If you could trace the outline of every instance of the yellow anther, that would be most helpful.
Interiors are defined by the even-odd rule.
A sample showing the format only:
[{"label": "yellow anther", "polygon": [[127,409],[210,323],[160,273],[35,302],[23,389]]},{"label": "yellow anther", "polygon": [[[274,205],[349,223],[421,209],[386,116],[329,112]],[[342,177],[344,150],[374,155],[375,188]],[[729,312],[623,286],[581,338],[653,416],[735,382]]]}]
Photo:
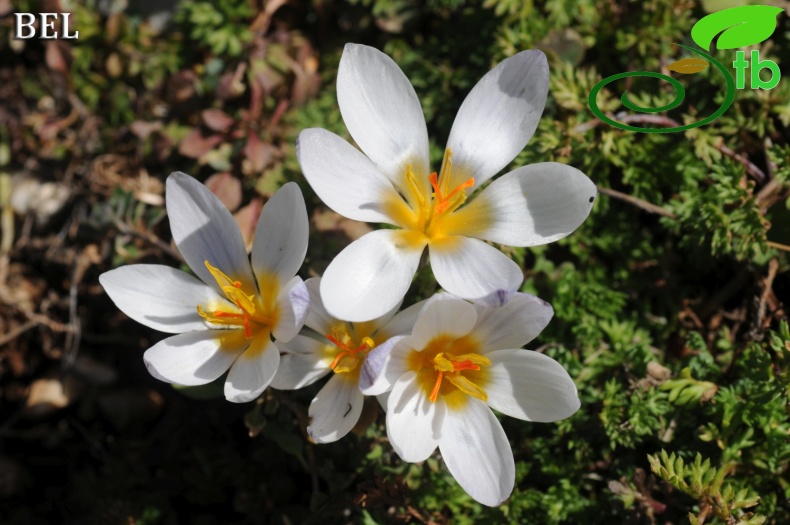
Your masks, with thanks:
[{"label": "yellow anther", "polygon": [[255,312],[254,295],[248,295],[241,290],[242,282],[233,280],[217,268],[213,266],[205,259],[204,263],[206,267],[217,282],[229,300],[243,310],[248,314],[252,314]]},{"label": "yellow anther", "polygon": [[474,364],[480,366],[490,366],[491,363],[489,359],[485,356],[473,353],[463,354],[457,357],[453,356],[452,359],[455,361],[470,361]]},{"label": "yellow anther", "polygon": [[446,358],[443,353],[438,353],[434,358],[434,369],[441,372],[450,372],[455,370],[453,363],[450,359]]},{"label": "yellow anther", "polygon": [[342,357],[332,369],[336,373],[347,373],[353,371],[359,364],[360,360],[356,357],[349,354],[347,354],[342,356]]},{"label": "yellow anther", "polygon": [[425,198],[417,182],[416,177],[411,168],[411,165],[408,165],[406,171],[406,179],[413,194],[416,195],[419,202],[420,207],[425,207]]},{"label": "yellow anther", "polygon": [[452,168],[452,148],[446,148],[443,158],[443,161],[441,169],[441,173],[439,175],[439,179],[443,184],[442,192],[447,195],[448,191],[448,188],[451,176]]},{"label": "yellow anther", "polygon": [[467,394],[483,401],[487,401],[487,393],[479,386],[460,374],[448,374],[446,379],[463,392]]},{"label": "yellow anther", "polygon": [[462,371],[479,371],[482,366],[490,366],[490,360],[482,355],[472,353],[455,356],[450,353],[440,352],[433,358],[434,366],[434,370],[438,372],[437,378],[429,397],[430,402],[436,402],[443,379],[445,378],[452,384],[464,393],[485,401],[487,400],[487,395],[482,388],[461,374]]}]

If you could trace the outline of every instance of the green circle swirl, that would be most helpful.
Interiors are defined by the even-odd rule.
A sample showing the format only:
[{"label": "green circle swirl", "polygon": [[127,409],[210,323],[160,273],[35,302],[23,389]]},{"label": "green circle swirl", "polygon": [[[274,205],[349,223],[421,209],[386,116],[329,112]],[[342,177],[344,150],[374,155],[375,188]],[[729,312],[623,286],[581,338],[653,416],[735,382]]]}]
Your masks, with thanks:
[{"label": "green circle swirl", "polygon": [[588,101],[590,108],[597,118],[608,124],[624,130],[647,133],[667,133],[684,131],[708,124],[725,113],[734,100],[736,91],[734,79],[723,65],[711,56],[704,52],[681,44],[675,44],[681,47],[702,56],[712,63],[723,75],[727,84],[727,89],[725,99],[720,107],[713,114],[698,122],[681,126],[666,128],[649,128],[634,126],[618,122],[605,115],[597,105],[596,99],[598,94],[607,84],[620,79],[630,77],[643,77],[658,78],[669,82],[675,90],[675,97],[672,102],[664,106],[656,108],[645,108],[632,103],[627,97],[627,91],[623,93],[621,100],[624,106],[630,110],[642,113],[655,113],[672,109],[681,104],[685,97],[685,89],[677,80],[667,75],[651,72],[630,72],[613,75],[605,78],[595,85],[589,94]]}]

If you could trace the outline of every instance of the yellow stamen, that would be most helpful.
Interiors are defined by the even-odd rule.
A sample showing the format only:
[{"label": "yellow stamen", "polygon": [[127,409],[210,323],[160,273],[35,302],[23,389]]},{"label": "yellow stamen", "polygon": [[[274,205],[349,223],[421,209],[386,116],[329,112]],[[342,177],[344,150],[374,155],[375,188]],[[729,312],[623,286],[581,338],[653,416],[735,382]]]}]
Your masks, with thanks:
[{"label": "yellow stamen", "polygon": [[250,324],[251,317],[260,323],[267,323],[267,319],[259,315],[255,316],[256,307],[254,301],[255,296],[246,294],[241,288],[243,284],[239,281],[233,280],[217,268],[213,266],[206,260],[204,264],[215,279],[229,300],[236,305],[240,312],[228,312],[223,310],[215,309],[209,312],[204,311],[201,305],[197,306],[198,314],[207,321],[214,324],[229,326],[240,326],[244,328],[246,339],[252,339],[252,330]]},{"label": "yellow stamen", "polygon": [[466,370],[478,371],[484,366],[490,366],[490,360],[483,356],[471,353],[458,356],[448,353],[440,352],[433,359],[434,365],[434,369],[439,372],[436,381],[429,397],[431,402],[436,402],[442,382],[445,377],[455,386],[464,393],[485,401],[487,400],[487,394],[483,389],[459,373]]},{"label": "yellow stamen", "polygon": [[420,208],[423,208],[425,205],[425,198],[423,194],[418,185],[416,177],[413,172],[410,165],[408,165],[406,171],[406,179],[412,192],[418,199]]},{"label": "yellow stamen", "polygon": [[213,266],[205,259],[204,263],[223,291],[231,302],[238,305],[241,309],[250,314],[255,313],[254,296],[246,294],[241,290],[242,282],[233,280],[217,268]]}]

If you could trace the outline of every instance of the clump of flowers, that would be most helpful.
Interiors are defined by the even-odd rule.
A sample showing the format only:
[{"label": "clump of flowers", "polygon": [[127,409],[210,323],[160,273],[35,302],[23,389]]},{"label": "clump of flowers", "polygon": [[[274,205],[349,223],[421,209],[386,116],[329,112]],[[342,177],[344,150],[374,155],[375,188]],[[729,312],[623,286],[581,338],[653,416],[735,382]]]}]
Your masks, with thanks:
[{"label": "clump of flowers", "polygon": [[[408,79],[389,57],[370,47],[348,44],[338,72],[338,100],[343,119],[362,153],[338,136],[321,129],[305,129],[299,136],[297,155],[306,178],[321,199],[340,214],[361,221],[386,223],[400,228],[372,231],[351,244],[331,262],[323,277],[303,281],[296,274],[307,252],[308,223],[303,196],[294,182],[284,185],[263,208],[249,259],[232,216],[211,192],[186,174],[174,173],[167,180],[167,208],[174,240],[196,278],[172,268],[155,265],[133,265],[106,272],[99,279],[115,303],[132,318],[152,328],[177,334],[154,345],[143,356],[150,372],[159,379],[184,385],[208,384],[228,372],[224,390],[227,400],[238,402],[254,400],[269,384],[278,389],[298,389],[332,374],[310,405],[308,435],[324,444],[342,438],[358,423],[365,395],[376,395],[385,407],[387,434],[397,454],[406,462],[423,462],[438,447],[450,472],[467,493],[484,505],[497,506],[510,496],[515,482],[514,458],[504,431],[492,410],[526,421],[551,422],[569,417],[581,407],[574,382],[558,362],[541,353],[520,349],[539,334],[554,314],[549,303],[516,291],[524,280],[521,268],[486,241],[515,246],[536,246],[569,236],[587,217],[596,196],[596,186],[577,169],[553,162],[520,167],[483,186],[524,148],[537,127],[548,92],[548,65],[541,51],[525,51],[503,61],[482,78],[466,98],[456,117],[438,174],[429,170],[427,130],[419,101]],[[446,291],[398,312],[426,246],[436,280]]]}]

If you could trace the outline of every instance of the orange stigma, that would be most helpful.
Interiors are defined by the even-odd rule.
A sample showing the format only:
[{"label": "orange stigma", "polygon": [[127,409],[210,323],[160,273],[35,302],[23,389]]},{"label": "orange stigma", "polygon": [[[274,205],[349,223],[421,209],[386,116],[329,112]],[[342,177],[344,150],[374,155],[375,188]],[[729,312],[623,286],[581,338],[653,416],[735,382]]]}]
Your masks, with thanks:
[{"label": "orange stigma", "polygon": [[435,211],[439,214],[443,213],[449,208],[452,212],[465,202],[466,197],[465,189],[472,188],[476,182],[472,176],[461,184],[451,190],[448,189],[449,180],[451,176],[452,168],[452,150],[447,147],[444,157],[440,176],[435,171],[429,175],[429,182],[433,188],[436,199]]},{"label": "orange stigma", "polygon": [[436,172],[429,175],[429,180],[434,190],[434,194],[437,200],[436,207],[437,213],[442,213],[453,205],[462,203],[465,199],[465,194],[462,194],[463,198],[459,199],[455,198],[459,192],[474,186],[475,182],[473,177],[468,179],[463,183],[452,190],[447,195],[443,195],[439,186],[439,181]]},{"label": "orange stigma", "polygon": [[375,345],[374,341],[369,337],[362,338],[362,343],[353,348],[351,338],[346,331],[342,329],[334,328],[332,334],[325,334],[326,338],[342,351],[338,354],[330,365],[330,369],[337,373],[351,372],[358,365],[360,360],[357,356],[361,352],[372,349]]}]

